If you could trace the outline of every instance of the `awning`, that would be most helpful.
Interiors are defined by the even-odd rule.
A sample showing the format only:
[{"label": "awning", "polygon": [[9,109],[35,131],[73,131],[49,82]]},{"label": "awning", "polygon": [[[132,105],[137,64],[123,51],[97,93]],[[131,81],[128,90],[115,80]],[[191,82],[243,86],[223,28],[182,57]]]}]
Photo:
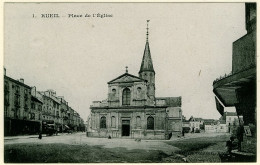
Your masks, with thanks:
[{"label": "awning", "polygon": [[246,70],[242,71],[238,73],[235,73],[213,83],[213,92],[225,107],[229,107],[234,106],[238,103],[239,103],[237,92],[238,89],[254,85],[256,82],[256,69],[257,68],[253,67]]}]

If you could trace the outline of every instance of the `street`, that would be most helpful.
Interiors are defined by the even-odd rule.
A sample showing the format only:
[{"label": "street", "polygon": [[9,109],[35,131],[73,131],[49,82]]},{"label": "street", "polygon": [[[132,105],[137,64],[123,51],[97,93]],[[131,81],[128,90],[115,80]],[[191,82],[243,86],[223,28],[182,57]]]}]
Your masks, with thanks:
[{"label": "street", "polygon": [[41,163],[45,162],[50,163],[55,163],[59,162],[63,163],[70,162],[79,163],[92,162],[92,163],[99,162],[137,162],[213,162],[221,162],[218,153],[225,153],[225,142],[228,138],[228,134],[215,133],[208,134],[204,133],[196,134],[186,134],[184,138],[173,138],[170,140],[148,140],[122,139],[92,138],[86,137],[86,133],[76,133],[72,134],[58,134],[58,136],[44,136],[39,140],[37,135],[27,136],[5,137],[5,162],[16,163],[20,162],[23,163]]}]

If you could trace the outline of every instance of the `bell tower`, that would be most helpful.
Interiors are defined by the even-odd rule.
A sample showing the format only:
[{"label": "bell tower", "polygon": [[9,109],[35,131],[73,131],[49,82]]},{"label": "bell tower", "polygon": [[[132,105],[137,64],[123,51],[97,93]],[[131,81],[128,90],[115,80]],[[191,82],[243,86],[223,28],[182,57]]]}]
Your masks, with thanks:
[{"label": "bell tower", "polygon": [[148,38],[149,34],[149,29],[148,24],[150,20],[147,20],[147,25],[146,42],[143,57],[139,73],[139,77],[144,79],[147,80],[147,94],[150,99],[150,100],[155,101],[155,72],[153,66],[150,50],[149,46],[149,42]]}]

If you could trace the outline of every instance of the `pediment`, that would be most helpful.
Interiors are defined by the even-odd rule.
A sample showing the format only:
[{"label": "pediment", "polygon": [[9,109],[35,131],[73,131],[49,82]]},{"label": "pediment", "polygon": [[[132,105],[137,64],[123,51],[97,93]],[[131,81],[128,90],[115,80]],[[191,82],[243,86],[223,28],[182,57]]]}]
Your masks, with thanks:
[{"label": "pediment", "polygon": [[108,82],[108,84],[116,83],[120,83],[135,82],[140,82],[145,81],[145,80],[136,76],[126,73]]}]

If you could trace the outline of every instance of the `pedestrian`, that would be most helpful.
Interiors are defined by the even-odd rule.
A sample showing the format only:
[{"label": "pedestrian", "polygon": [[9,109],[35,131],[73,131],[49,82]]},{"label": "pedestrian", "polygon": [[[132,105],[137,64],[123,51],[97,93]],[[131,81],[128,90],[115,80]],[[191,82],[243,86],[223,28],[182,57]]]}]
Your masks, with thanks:
[{"label": "pedestrian", "polygon": [[109,134],[108,139],[111,139],[111,136]]},{"label": "pedestrian", "polygon": [[227,141],[226,144],[228,154],[231,154],[231,152],[234,146],[233,141],[234,143],[234,136],[233,138],[231,135],[230,140]]},{"label": "pedestrian", "polygon": [[185,134],[184,129],[182,129],[182,135],[184,138]]},{"label": "pedestrian", "polygon": [[40,130],[38,139],[42,139],[42,132]]},{"label": "pedestrian", "polygon": [[238,144],[238,151],[241,151],[241,144],[243,141],[243,135],[244,131],[243,126],[240,125],[237,130],[237,134]]}]

